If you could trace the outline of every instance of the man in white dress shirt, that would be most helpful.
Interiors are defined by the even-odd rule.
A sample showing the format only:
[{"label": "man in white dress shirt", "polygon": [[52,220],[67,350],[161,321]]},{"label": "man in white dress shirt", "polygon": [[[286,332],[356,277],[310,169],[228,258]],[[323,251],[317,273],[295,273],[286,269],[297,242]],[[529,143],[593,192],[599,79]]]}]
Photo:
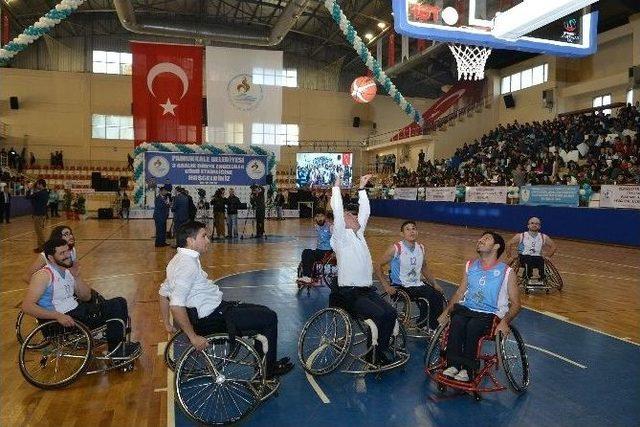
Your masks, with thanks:
[{"label": "man in white dress shirt", "polygon": [[[294,367],[287,357],[277,360],[277,314],[266,306],[223,301],[221,291],[215,283],[208,279],[208,275],[201,267],[200,256],[208,251],[210,240],[205,224],[195,221],[190,221],[179,227],[176,236],[178,251],[166,268],[167,276],[160,289],[159,294],[167,298],[175,321],[196,349],[201,350],[207,348],[208,342],[204,336],[215,333],[224,332],[240,335],[245,331],[257,332],[267,338],[269,348],[266,357],[267,377],[280,376],[289,372]],[[262,355],[261,347],[258,342],[255,349]]]},{"label": "man in white dress shirt", "polygon": [[330,201],[334,217],[334,226],[331,238],[331,245],[336,255],[338,271],[338,288],[334,290],[330,298],[330,302],[339,300],[348,307],[350,312],[361,318],[373,320],[378,330],[378,342],[377,359],[382,365],[392,361],[392,357],[387,350],[397,317],[396,310],[382,299],[378,294],[372,280],[373,268],[371,255],[365,239],[364,233],[370,213],[370,206],[365,187],[372,175],[361,176],[358,194],[359,207],[357,217],[350,212],[344,211],[340,188],[341,176],[337,174]]}]

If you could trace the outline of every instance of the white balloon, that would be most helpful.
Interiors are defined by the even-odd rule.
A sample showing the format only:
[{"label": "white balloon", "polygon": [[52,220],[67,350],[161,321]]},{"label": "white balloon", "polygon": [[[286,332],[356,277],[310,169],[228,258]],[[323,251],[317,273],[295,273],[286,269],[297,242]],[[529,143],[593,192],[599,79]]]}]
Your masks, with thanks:
[{"label": "white balloon", "polygon": [[452,7],[448,7],[443,10],[442,9],[441,15],[442,19],[446,24],[451,26],[456,24],[458,21],[459,17],[458,13],[456,9]]}]

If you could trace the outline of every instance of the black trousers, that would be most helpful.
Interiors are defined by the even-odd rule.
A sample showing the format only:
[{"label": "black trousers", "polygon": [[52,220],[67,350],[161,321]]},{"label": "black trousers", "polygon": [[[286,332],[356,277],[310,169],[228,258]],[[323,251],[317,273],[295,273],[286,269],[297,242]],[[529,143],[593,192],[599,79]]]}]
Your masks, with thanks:
[{"label": "black trousers", "polygon": [[50,215],[52,217],[57,217],[59,216],[58,209],[58,202],[53,202],[55,203],[49,203]]},{"label": "black trousers", "polygon": [[471,373],[479,369],[480,363],[476,356],[477,355],[478,343],[480,337],[489,333],[494,319],[495,315],[488,313],[483,313],[471,310],[457,303],[451,313],[450,326],[447,345],[446,356],[449,366],[455,366],[461,369],[467,369]]},{"label": "black trousers", "polygon": [[542,279],[545,277],[544,268],[544,257],[540,256],[528,255],[524,255],[520,254],[519,257],[521,263],[525,268],[525,272],[526,278],[531,278],[533,273],[533,269],[537,269],[540,278]]},{"label": "black trousers", "polygon": [[264,235],[265,208],[259,208],[255,210],[256,216],[256,237],[260,237]]},{"label": "black trousers", "polygon": [[156,246],[162,245],[166,244],[166,219],[162,219],[154,218],[156,232],[155,243]]},{"label": "black trousers", "polygon": [[109,351],[113,351],[118,345],[126,339],[126,332],[120,322],[105,322],[109,319],[121,319],[126,326],[128,319],[128,314],[127,301],[122,297],[118,297],[106,300],[100,305],[100,312],[97,317],[92,310],[95,305],[84,302],[80,302],[76,308],[66,313],[66,314],[83,323],[91,329],[101,326],[107,323],[106,337]]},{"label": "black trousers", "polygon": [[[442,294],[431,286],[427,285],[407,287],[400,286],[393,284],[408,294],[412,301],[416,301],[420,311],[420,316],[418,322],[422,323],[427,315],[429,316],[429,327],[432,329],[436,329],[438,325],[437,319],[442,313],[444,306],[444,298]],[[427,307],[422,300],[418,298],[423,298],[427,299],[429,306]]]},{"label": "black trousers", "polygon": [[[266,371],[267,377],[271,377],[277,360],[277,351],[278,321],[277,314],[266,306],[253,304],[237,303],[224,301],[209,315],[203,318],[198,318],[196,308],[187,308],[188,315],[196,333],[203,336],[209,335],[214,333],[231,332],[227,321],[232,322],[236,335],[243,335],[250,332],[261,334],[267,338],[269,348],[266,357]],[[260,355],[264,355],[260,342],[256,342],[256,349]]]},{"label": "black trousers", "polygon": [[0,223],[4,221],[7,223],[11,222],[10,221],[10,210],[11,204],[9,203],[1,203],[0,206]]},{"label": "black trousers", "polygon": [[330,305],[343,308],[353,315],[360,319],[372,319],[378,329],[378,351],[387,351],[397,317],[397,312],[391,305],[384,301],[382,297],[376,292],[375,287],[340,287],[331,293],[330,298]]},{"label": "black trousers", "polygon": [[321,260],[326,254],[331,252],[331,250],[321,250],[305,249],[302,253],[302,275],[308,277],[313,277],[313,266],[315,262]]}]

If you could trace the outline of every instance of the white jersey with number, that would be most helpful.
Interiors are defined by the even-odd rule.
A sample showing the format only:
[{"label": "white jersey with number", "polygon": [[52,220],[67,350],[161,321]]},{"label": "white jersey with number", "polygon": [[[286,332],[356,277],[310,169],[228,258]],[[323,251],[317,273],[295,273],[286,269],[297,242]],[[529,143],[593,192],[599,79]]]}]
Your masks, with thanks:
[{"label": "white jersey with number", "polygon": [[415,242],[413,249],[407,245],[403,240],[394,244],[394,256],[390,264],[391,270],[390,274],[392,283],[396,285],[401,285],[406,287],[421,286],[425,284],[421,281],[421,274],[423,262],[425,254],[424,245]]},{"label": "white jersey with number", "polygon": [[525,232],[520,235],[519,253],[523,255],[538,256],[542,256],[542,250],[546,237],[543,233],[536,233],[535,236],[528,232]]}]

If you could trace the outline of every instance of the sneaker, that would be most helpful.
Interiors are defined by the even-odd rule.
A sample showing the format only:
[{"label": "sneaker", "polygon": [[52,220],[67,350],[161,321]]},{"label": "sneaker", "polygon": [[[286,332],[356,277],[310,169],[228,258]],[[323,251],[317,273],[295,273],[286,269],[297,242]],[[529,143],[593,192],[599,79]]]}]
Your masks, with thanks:
[{"label": "sneaker", "polygon": [[273,369],[272,375],[268,376],[267,379],[270,379],[274,377],[280,377],[288,373],[294,368],[294,364],[288,360],[287,360],[282,359],[277,362],[275,367]]},{"label": "sneaker", "polygon": [[468,382],[469,380],[469,378],[468,373],[466,369],[462,369],[455,375],[454,379],[458,381],[464,382]]},{"label": "sneaker", "polygon": [[449,367],[443,371],[443,375],[447,376],[448,377],[455,378],[459,371],[456,367],[452,366]]}]

